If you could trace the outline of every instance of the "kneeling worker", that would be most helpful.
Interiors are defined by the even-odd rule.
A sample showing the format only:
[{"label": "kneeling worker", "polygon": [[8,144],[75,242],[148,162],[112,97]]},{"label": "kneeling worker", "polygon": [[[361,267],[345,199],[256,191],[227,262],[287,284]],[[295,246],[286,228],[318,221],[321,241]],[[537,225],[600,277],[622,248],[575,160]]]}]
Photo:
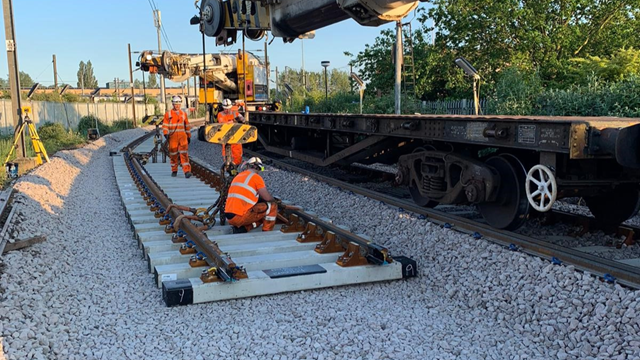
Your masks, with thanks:
[{"label": "kneeling worker", "polygon": [[[232,109],[232,102],[228,99],[224,99],[222,103],[223,111],[217,114],[217,119],[218,123],[226,123],[233,122],[244,123],[245,121],[244,117],[237,111]],[[242,144],[231,144],[232,161],[236,166],[242,163]],[[225,146],[222,146],[222,156],[225,160]]]},{"label": "kneeling worker", "polygon": [[190,142],[191,134],[190,132],[191,128],[186,113],[180,109],[182,101],[178,95],[172,98],[173,109],[165,113],[163,123],[163,133],[168,142],[168,148],[172,173],[171,176],[176,178],[178,167],[178,159],[180,159],[180,164],[185,174],[185,178],[189,178],[192,176],[188,153],[188,146]]},{"label": "kneeling worker", "polygon": [[274,198],[267,190],[264,181],[258,172],[264,170],[261,160],[255,156],[240,165],[240,173],[233,180],[229,188],[225,208],[225,215],[230,225],[234,226],[234,233],[243,233],[258,227],[263,223],[263,231],[270,231],[274,228],[277,215],[277,205]]}]

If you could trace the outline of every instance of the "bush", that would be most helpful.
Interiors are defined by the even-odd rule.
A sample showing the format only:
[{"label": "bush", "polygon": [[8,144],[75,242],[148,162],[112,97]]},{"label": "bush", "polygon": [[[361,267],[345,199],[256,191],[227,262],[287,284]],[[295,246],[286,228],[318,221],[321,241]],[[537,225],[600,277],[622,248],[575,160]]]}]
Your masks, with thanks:
[{"label": "bush", "polygon": [[490,106],[487,112],[505,115],[528,115],[533,113],[533,108],[537,98],[542,92],[542,87],[541,80],[538,74],[525,72],[512,67],[505,70],[498,79],[495,86],[495,92],[489,102]]},{"label": "bush", "polygon": [[88,115],[82,117],[79,122],[78,127],[78,131],[82,136],[86,137],[87,135],[88,129],[96,127],[96,121],[97,121],[100,134],[105,134],[109,132],[109,126],[100,121],[98,118],[93,115]]},{"label": "bush", "polygon": [[38,130],[38,134],[43,143],[48,154],[52,154],[60,150],[74,148],[86,141],[78,134],[71,131],[66,131],[62,124],[46,122]]},{"label": "bush", "polygon": [[109,128],[109,132],[115,132],[128,129],[132,129],[133,127],[133,123],[132,119],[121,119],[113,122],[113,123]]}]

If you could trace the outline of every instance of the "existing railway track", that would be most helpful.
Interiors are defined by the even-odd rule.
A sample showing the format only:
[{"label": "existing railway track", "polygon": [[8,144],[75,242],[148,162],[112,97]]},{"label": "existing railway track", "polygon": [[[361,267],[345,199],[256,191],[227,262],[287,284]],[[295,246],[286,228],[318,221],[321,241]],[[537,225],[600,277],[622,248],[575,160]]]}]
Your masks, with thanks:
[{"label": "existing railway track", "polygon": [[[164,302],[169,306],[221,300],[309,289],[405,278],[417,275],[416,262],[403,256],[392,256],[389,250],[347,230],[334,226],[328,219],[318,219],[314,214],[291,208],[284,209],[279,218],[284,224],[278,226],[279,231],[230,234],[232,229],[207,215],[215,215],[214,207],[204,210],[219,200],[219,192],[225,181],[217,171],[192,160],[192,171],[197,179],[171,178],[168,164],[148,162],[153,145],[153,132],[133,142],[123,150],[123,156],[113,156],[114,168],[123,203],[133,230],[158,285],[162,290]],[[175,205],[185,206],[192,209],[201,209],[199,218],[179,209]]]},{"label": "existing railway track", "polygon": [[[629,259],[622,261],[612,260],[593,255],[581,249],[564,247],[553,243],[545,236],[531,236],[516,232],[496,229],[481,221],[477,221],[478,216],[474,217],[459,216],[455,214],[460,212],[451,211],[452,206],[445,207],[448,211],[417,206],[414,202],[409,199],[399,197],[394,193],[382,192],[369,189],[360,185],[336,179],[335,176],[327,176],[311,170],[294,165],[289,162],[270,157],[266,154],[246,151],[249,155],[260,156],[275,166],[311,177],[326,183],[382,202],[390,206],[397,206],[399,211],[409,211],[445,227],[450,227],[458,231],[464,232],[477,239],[482,238],[506,247],[515,251],[520,251],[544,258],[556,264],[572,265],[580,270],[589,272],[609,282],[616,282],[633,288],[640,289],[640,259]],[[586,216],[554,210],[546,214],[541,221],[548,223],[560,222],[581,228],[583,233],[589,231],[594,232],[598,230],[598,226],[594,219]],[[640,228],[632,225],[621,225],[614,232],[617,236],[622,238],[620,243],[631,245],[635,243],[637,237],[640,233]]]}]

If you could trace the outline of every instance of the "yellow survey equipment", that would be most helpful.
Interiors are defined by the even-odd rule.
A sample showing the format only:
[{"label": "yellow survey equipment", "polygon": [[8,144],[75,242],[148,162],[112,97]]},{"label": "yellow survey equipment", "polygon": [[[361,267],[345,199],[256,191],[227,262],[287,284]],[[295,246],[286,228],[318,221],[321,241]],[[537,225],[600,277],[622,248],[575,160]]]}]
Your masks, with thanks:
[{"label": "yellow survey equipment", "polygon": [[17,145],[26,126],[28,130],[36,156],[36,161],[38,165],[42,165],[43,161],[50,162],[45,148],[37,132],[36,128],[31,119],[31,107],[25,105],[22,109],[23,116],[17,131],[15,132],[13,144],[5,160],[5,167],[9,162],[9,160],[17,147]]}]

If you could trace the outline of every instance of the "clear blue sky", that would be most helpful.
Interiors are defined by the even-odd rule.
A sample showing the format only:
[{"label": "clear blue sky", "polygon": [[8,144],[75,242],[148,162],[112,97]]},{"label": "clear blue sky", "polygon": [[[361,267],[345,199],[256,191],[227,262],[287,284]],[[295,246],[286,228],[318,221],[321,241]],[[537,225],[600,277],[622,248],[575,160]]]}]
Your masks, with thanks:
[{"label": "clear blue sky", "polygon": [[[113,0],[109,1],[65,0],[13,0],[19,66],[20,70],[28,73],[35,81],[47,86],[53,84],[52,54],[56,55],[59,82],[64,82],[76,86],[79,61],[91,60],[100,87],[117,77],[128,81],[127,43],[131,43],[132,51],[157,50],[157,35],[149,0]],[[305,71],[322,71],[320,61],[327,60],[331,62],[331,67],[348,71],[348,60],[343,51],[356,53],[364,49],[366,43],[372,44],[383,28],[394,28],[394,23],[375,28],[361,26],[353,20],[349,19],[342,22],[316,31],[315,39],[304,41],[304,55]],[[189,19],[197,13],[193,0],[153,0],[161,12],[162,22],[171,46],[162,39],[162,49],[192,53],[202,51],[201,36],[197,26],[189,25]],[[302,60],[302,48],[299,40],[285,45],[279,37],[268,48],[272,69],[288,67],[300,69]],[[242,46],[240,40],[237,45],[226,47],[215,47],[214,39],[206,38],[207,53],[230,51]],[[6,50],[0,57],[0,77],[7,78],[8,72]],[[246,50],[262,49],[265,41],[254,42],[247,39]],[[134,78],[142,79],[139,71],[134,73]]]}]

